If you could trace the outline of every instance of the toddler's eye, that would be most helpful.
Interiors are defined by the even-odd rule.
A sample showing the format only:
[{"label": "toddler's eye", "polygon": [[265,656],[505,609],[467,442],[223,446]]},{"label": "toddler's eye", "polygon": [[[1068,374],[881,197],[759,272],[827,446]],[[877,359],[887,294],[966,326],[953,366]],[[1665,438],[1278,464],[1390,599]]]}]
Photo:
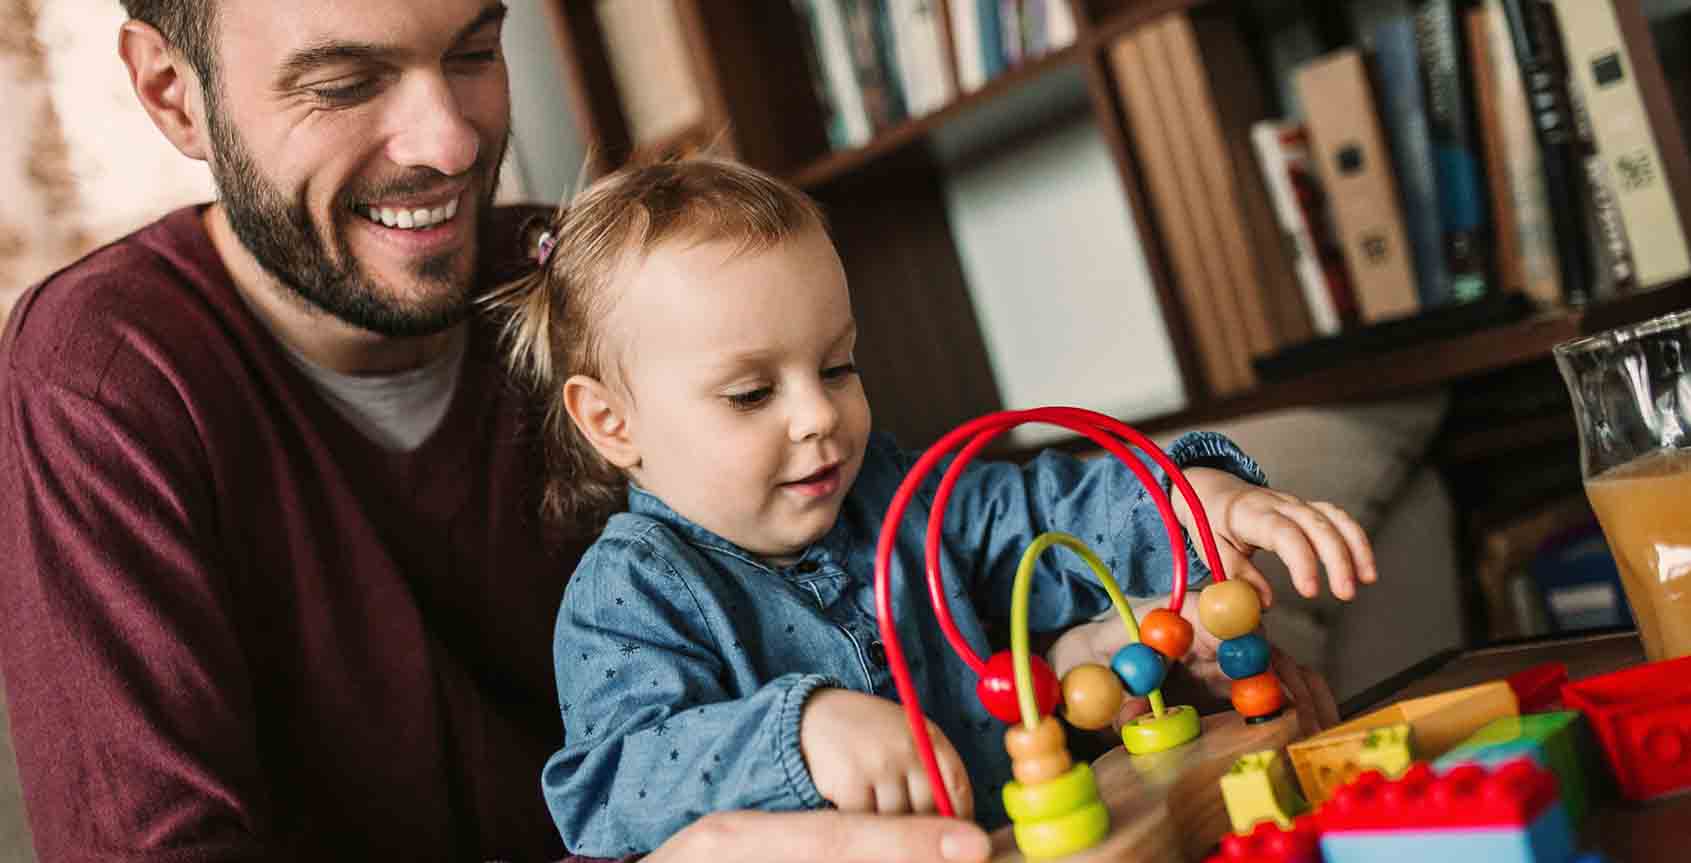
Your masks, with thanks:
[{"label": "toddler's eye", "polygon": [[725,396],[726,400],[735,408],[745,410],[755,408],[766,402],[773,395],[773,388],[767,386],[740,393],[733,393]]},{"label": "toddler's eye", "polygon": [[826,380],[832,381],[845,379],[857,374],[858,370],[854,363],[847,363],[830,367],[823,370],[822,377]]}]

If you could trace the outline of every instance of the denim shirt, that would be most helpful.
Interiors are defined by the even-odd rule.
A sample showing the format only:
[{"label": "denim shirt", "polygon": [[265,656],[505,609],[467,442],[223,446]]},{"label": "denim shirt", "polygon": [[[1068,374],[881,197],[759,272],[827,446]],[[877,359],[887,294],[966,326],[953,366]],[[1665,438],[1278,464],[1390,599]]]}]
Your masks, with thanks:
[{"label": "denim shirt", "polygon": [[[893,494],[917,458],[876,434],[867,445],[862,468],[833,527],[789,566],[774,566],[679,515],[650,493],[632,487],[628,512],[615,515],[568,583],[555,631],[554,663],[566,730],[565,745],[548,760],[541,777],[544,795],[567,847],[575,854],[606,857],[649,851],[705,813],[733,809],[795,810],[825,807],[800,751],[800,717],[807,697],[819,687],[842,687],[898,701],[876,622],[873,580],[875,545]],[[1027,465],[976,462],[955,487],[945,518],[943,576],[956,626],[983,660],[991,654],[989,623],[1006,632],[1015,569],[1029,542],[1045,531],[1064,530],[1091,544],[1129,596],[1165,595],[1172,587],[1173,565],[1165,526],[1139,480],[1111,456],[1086,461],[1049,451]],[[945,640],[929,603],[924,566],[925,523],[943,470],[934,470],[901,521],[892,568],[893,609],[922,709],[954,744],[970,774],[978,820],[989,829],[1006,822],[998,788],[1012,776],[1002,737],[1007,726],[987,713],[974,694],[977,677]],[[1078,556],[1059,549],[1042,555],[1032,587],[1028,624],[1033,632],[1060,631],[1110,609],[1110,599]],[[1265,483],[1257,464],[1221,435],[1194,432],[1175,441],[1168,453],[1177,465],[1218,467],[1257,484]],[[1210,574],[1188,541],[1184,545],[1193,584]],[[1169,479],[1147,462],[1166,492]]]}]

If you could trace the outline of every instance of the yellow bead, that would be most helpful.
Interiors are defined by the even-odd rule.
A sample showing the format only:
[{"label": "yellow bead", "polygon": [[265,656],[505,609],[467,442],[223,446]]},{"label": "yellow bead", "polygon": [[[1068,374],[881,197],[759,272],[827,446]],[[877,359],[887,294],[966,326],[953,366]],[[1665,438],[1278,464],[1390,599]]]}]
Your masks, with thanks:
[{"label": "yellow bead", "polygon": [[1054,716],[1046,716],[1041,718],[1039,725],[1032,732],[1021,723],[1014,725],[1005,733],[1005,746],[1012,759],[1035,758],[1060,752],[1066,754],[1066,738],[1058,721]]},{"label": "yellow bead", "polygon": [[1098,800],[1095,775],[1089,765],[1082,763],[1075,765],[1062,775],[1050,781],[1036,785],[1029,785],[1018,782],[1008,782],[1003,786],[1002,796],[1006,812],[1012,820],[1017,822],[1045,820],[1059,817]]},{"label": "yellow bead", "polygon": [[1168,750],[1193,740],[1199,735],[1201,724],[1197,712],[1191,706],[1178,706],[1168,709],[1161,718],[1146,714],[1128,723],[1122,730],[1123,745],[1131,754],[1139,755],[1151,754]]},{"label": "yellow bead", "polygon": [[1238,579],[1211,584],[1200,593],[1198,610],[1200,622],[1216,638],[1224,640],[1240,637],[1254,631],[1260,622],[1262,609],[1259,596],[1252,586]]},{"label": "yellow bead", "polygon": [[1119,678],[1109,669],[1099,664],[1087,663],[1072,668],[1062,679],[1062,699],[1067,721],[1079,729],[1095,730],[1107,727],[1118,714],[1125,697],[1125,691]]},{"label": "yellow bead", "polygon": [[1028,859],[1049,859],[1063,857],[1089,849],[1102,842],[1109,832],[1109,814],[1103,803],[1093,803],[1058,819],[1017,824],[1012,829],[1019,849]]},{"label": "yellow bead", "polygon": [[1070,769],[1073,763],[1070,755],[1065,749],[1054,753],[1031,757],[1018,758],[1012,759],[1012,771],[1016,781],[1026,784],[1037,784],[1046,782],[1062,775]]}]

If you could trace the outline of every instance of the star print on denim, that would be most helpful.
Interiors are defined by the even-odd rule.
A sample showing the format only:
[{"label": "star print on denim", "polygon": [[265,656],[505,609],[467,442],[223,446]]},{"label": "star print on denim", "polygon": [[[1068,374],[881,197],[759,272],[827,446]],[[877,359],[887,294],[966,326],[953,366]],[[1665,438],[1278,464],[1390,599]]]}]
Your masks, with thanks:
[{"label": "star print on denim", "polygon": [[[688,824],[687,811],[815,809],[824,805],[798,747],[804,700],[819,687],[839,687],[896,699],[892,678],[869,646],[879,642],[872,583],[874,547],[889,500],[916,457],[876,435],[834,526],[789,566],[773,566],[683,517],[640,488],[630,489],[629,511],[613,517],[570,581],[559,617],[555,656],[593,655],[594,663],[556,662],[560,697],[600,729],[602,735],[571,736],[546,765],[542,789],[566,846],[578,854],[610,858],[631,845],[649,851]],[[1048,528],[1105,538],[1094,550],[1123,563],[1116,573],[1125,594],[1144,596],[1168,591],[1173,564],[1163,523],[1132,473],[1110,458],[1083,461],[1051,453],[1026,465],[978,464],[966,470],[954,489],[940,558],[958,631],[982,655],[992,651],[984,621],[1006,619],[1016,566],[1029,541]],[[923,707],[960,752],[976,789],[996,788],[1011,776],[1001,725],[971,698],[975,678],[941,639],[927,597],[922,545],[939,472],[915,496],[894,552],[894,596],[904,648]],[[1057,553],[1041,558],[1029,628],[1052,632],[1089,619],[1111,606],[1089,570]],[[1218,435],[1185,436],[1170,448],[1175,463],[1227,467],[1242,478],[1262,482],[1254,462]],[[976,801],[978,821],[992,827],[1005,820],[1001,798],[983,792]],[[663,807],[643,805],[636,792],[650,781],[663,782]],[[1208,575],[1186,544],[1194,584]],[[631,642],[642,647],[631,655],[617,649]],[[607,680],[606,667],[628,671]]]}]

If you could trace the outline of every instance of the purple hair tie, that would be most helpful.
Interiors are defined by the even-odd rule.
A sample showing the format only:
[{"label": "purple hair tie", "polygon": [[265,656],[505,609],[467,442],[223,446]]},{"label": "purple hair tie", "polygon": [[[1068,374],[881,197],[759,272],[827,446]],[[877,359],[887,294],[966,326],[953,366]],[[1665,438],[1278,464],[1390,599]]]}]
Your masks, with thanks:
[{"label": "purple hair tie", "polygon": [[538,243],[538,250],[537,259],[539,266],[545,267],[556,244],[556,237],[549,231],[541,233]]}]

